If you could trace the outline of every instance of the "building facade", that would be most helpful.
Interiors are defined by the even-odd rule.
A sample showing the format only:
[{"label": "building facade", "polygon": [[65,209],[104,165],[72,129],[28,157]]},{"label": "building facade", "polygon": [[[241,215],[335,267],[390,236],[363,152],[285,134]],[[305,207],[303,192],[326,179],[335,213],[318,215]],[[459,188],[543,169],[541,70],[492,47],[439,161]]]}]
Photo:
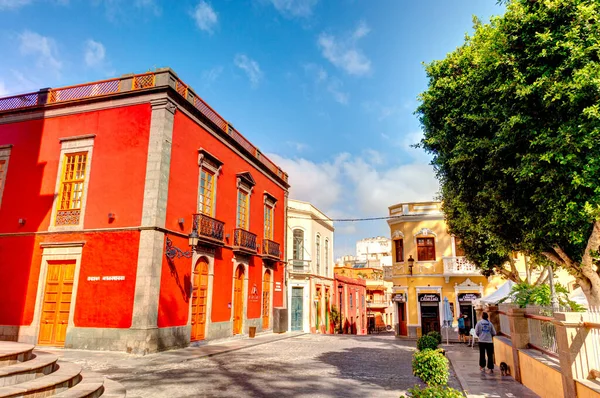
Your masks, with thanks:
[{"label": "building facade", "polygon": [[333,251],[334,233],[333,221],[310,203],[294,200],[288,200],[287,216],[288,226],[287,246],[288,260],[288,312],[289,331],[303,331],[307,333],[334,333],[330,311],[332,303],[335,298]]},{"label": "building facade", "polygon": [[373,237],[371,238],[367,238],[357,241],[356,246],[356,262],[365,262],[367,267],[374,268],[380,268],[383,266],[388,266],[392,265],[392,243],[390,239],[385,237]]},{"label": "building facade", "polygon": [[335,303],[340,315],[340,320],[336,332],[342,334],[355,334],[362,335],[367,334],[367,327],[366,282],[363,280],[335,274]]},{"label": "building facade", "polygon": [[366,292],[366,305],[367,331],[370,333],[377,330],[379,331],[393,328],[394,322],[393,314],[394,308],[391,299],[393,288],[393,282],[384,280],[384,271],[380,268],[371,268],[365,267],[366,263],[353,262],[349,262],[341,266],[336,266],[335,271],[336,276],[338,275],[355,279],[364,280]]},{"label": "building facade", "polygon": [[460,313],[467,315],[466,327],[470,328],[474,323],[474,313],[471,301],[493,292],[503,281],[499,278],[485,278],[475,266],[467,261],[461,249],[459,240],[448,233],[440,202],[426,202],[422,203],[401,203],[389,207],[389,215],[395,218],[388,220],[393,247],[392,252],[393,266],[384,270],[385,278],[393,281],[394,322],[397,336],[416,336],[433,330],[440,331],[443,320],[443,300],[447,298],[453,311],[455,323]]},{"label": "building facade", "polygon": [[284,307],[284,271],[285,213],[288,185],[286,175],[167,68],[148,73],[4,98],[0,98],[0,288],[0,339],[74,348],[109,349],[140,353],[185,346],[194,341],[215,339],[249,332],[249,327],[261,331],[273,329],[273,308]]}]

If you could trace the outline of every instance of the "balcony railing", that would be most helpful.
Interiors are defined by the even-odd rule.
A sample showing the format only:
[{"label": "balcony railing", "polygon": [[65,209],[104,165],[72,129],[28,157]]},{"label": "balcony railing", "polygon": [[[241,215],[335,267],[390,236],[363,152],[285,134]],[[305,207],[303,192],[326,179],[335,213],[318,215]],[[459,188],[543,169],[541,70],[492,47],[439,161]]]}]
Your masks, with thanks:
[{"label": "balcony railing", "polygon": [[65,87],[45,89],[35,92],[0,98],[0,112],[17,110],[60,103],[80,101],[88,98],[112,95],[128,91],[140,90],[163,86],[171,86],[180,95],[194,106],[202,115],[215,124],[217,128],[230,137],[273,173],[286,182],[288,181],[288,175],[274,163],[215,111],[188,86],[184,83],[171,71],[167,69],[163,69],[152,72],[135,75],[126,75],[122,77]]},{"label": "balcony railing", "polygon": [[311,272],[311,261],[309,260],[302,260],[292,259],[288,261],[289,266],[288,269],[289,272],[295,274],[310,274]]},{"label": "balcony railing", "polygon": [[275,260],[279,260],[281,255],[280,248],[280,244],[271,240],[267,239],[263,239],[262,252],[264,258]]},{"label": "balcony railing", "polygon": [[224,224],[223,222],[203,214],[193,214],[193,224],[192,229],[198,234],[200,242],[205,244],[223,246]]},{"label": "balcony railing", "polygon": [[250,232],[240,228],[234,229],[234,242],[233,247],[234,251],[240,251],[245,252],[251,254],[255,254],[257,251],[257,238],[256,234]]},{"label": "balcony railing", "polygon": [[443,257],[444,271],[444,275],[479,275],[480,272],[475,265],[471,263],[464,257]]},{"label": "balcony railing", "polygon": [[367,307],[372,308],[384,308],[389,306],[390,305],[390,301],[389,300],[381,299],[375,299],[371,300],[367,300]]}]

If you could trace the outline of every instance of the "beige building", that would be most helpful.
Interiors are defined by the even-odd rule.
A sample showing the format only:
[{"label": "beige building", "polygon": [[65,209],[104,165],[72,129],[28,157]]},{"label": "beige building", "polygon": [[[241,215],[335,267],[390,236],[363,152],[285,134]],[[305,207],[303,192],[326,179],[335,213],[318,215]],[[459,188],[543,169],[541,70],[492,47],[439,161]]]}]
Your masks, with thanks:
[{"label": "beige building", "polygon": [[330,308],[334,298],[334,269],[333,252],[334,232],[333,221],[310,203],[294,200],[288,200],[287,221],[288,229],[286,241],[288,257],[287,262],[288,288],[289,330],[316,333],[332,333],[331,324],[329,317]]}]

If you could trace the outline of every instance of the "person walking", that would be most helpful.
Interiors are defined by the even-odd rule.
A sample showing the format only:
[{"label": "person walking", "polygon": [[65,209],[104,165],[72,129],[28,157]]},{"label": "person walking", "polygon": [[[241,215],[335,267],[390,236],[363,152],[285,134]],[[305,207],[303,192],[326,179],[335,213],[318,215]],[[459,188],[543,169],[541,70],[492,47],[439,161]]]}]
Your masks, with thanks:
[{"label": "person walking", "polygon": [[459,338],[459,342],[466,342],[466,331],[465,326],[464,315],[461,313],[458,319],[458,326]]},{"label": "person walking", "polygon": [[493,338],[496,334],[496,331],[493,325],[488,319],[488,315],[485,311],[482,315],[483,319],[476,323],[475,334],[477,335],[479,342],[480,359],[479,360],[480,371],[484,372],[486,364],[486,353],[487,355],[487,367],[490,374],[493,374],[494,364],[494,353]]}]

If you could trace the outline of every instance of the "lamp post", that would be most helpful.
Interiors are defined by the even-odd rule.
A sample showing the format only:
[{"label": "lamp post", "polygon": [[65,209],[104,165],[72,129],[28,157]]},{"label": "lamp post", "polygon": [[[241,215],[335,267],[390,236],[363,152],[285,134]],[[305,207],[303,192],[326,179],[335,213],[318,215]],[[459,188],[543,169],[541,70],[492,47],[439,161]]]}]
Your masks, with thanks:
[{"label": "lamp post", "polygon": [[413,274],[413,268],[415,260],[413,259],[412,255],[410,255],[407,261],[408,262],[409,272],[412,277]]},{"label": "lamp post", "polygon": [[343,323],[343,285],[338,285],[339,299],[339,305],[340,309],[339,314],[339,324],[340,324],[339,328],[340,334],[343,334],[342,321]]}]

